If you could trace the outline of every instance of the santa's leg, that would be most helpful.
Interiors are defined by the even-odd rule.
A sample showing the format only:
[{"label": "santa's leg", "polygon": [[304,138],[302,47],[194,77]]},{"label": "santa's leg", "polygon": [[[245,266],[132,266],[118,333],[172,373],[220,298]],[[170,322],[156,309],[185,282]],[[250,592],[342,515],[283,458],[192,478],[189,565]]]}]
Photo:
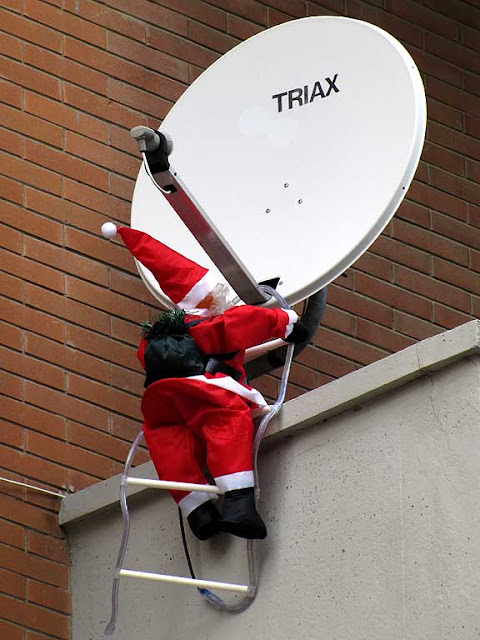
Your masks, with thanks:
[{"label": "santa's leg", "polygon": [[264,539],[267,534],[266,528],[255,507],[254,498],[254,477],[252,465],[253,427],[249,405],[239,396],[231,392],[217,388],[218,394],[217,403],[204,406],[196,415],[196,426],[201,429],[202,435],[207,443],[207,465],[218,487],[224,494],[224,501],[219,523],[220,529],[243,538],[256,539]]},{"label": "santa's leg", "polygon": [[[163,425],[152,428],[144,428],[146,442],[159,479],[163,480],[201,484],[207,483],[200,467],[200,461],[205,459],[205,445],[190,429],[183,425]],[[181,509],[183,515],[187,518],[193,533],[201,540],[206,540],[219,531],[217,526],[219,513],[211,500],[211,494],[199,491],[188,492],[178,491],[171,491],[170,493]]]}]

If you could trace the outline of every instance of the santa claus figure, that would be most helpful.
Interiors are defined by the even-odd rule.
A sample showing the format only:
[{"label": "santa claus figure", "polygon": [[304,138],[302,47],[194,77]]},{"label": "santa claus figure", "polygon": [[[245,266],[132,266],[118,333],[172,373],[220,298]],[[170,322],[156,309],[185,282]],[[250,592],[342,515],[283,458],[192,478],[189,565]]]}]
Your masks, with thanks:
[{"label": "santa claus figure", "polygon": [[[252,414],[265,412],[267,405],[261,394],[247,384],[243,364],[246,349],[273,338],[281,338],[289,342],[303,342],[308,334],[294,311],[245,305],[228,307],[228,287],[215,281],[210,272],[143,232],[107,223],[101,228],[105,237],[112,237],[118,232],[133,256],[149,269],[177,309],[163,314],[157,322],[146,324],[146,331],[141,340],[137,355],[146,373],[145,389],[141,407],[144,418],[143,430],[152,461],[161,480],[206,484],[205,465],[224,497],[220,512],[209,494],[199,491],[172,491],[171,495],[180,507],[194,534],[204,541],[221,530],[243,538],[262,539],[266,537],[266,528],[254,504],[254,475],[252,467],[252,450],[254,430]],[[165,336],[174,336],[168,343]]]}]

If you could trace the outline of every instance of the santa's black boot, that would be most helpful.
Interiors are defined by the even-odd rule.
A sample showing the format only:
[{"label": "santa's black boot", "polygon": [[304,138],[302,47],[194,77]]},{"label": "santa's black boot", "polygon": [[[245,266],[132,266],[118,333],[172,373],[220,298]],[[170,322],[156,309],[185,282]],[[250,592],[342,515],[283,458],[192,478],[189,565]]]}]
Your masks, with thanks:
[{"label": "santa's black boot", "polygon": [[187,517],[190,527],[195,536],[201,540],[207,540],[220,531],[218,525],[220,515],[217,509],[212,502],[209,500],[200,505],[190,513]]},{"label": "santa's black boot", "polygon": [[224,502],[219,523],[219,530],[247,539],[264,539],[267,534],[266,527],[256,509],[254,499],[254,487],[230,490],[224,494]]}]

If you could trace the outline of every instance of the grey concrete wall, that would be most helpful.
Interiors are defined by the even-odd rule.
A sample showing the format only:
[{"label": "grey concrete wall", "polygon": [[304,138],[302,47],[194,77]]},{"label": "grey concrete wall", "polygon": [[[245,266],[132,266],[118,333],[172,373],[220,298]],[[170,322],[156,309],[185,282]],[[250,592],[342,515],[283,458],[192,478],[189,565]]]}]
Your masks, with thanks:
[{"label": "grey concrete wall", "polygon": [[[185,639],[212,640],[320,639],[325,640],[408,640],[471,639],[480,637],[480,467],[479,322],[472,322],[394,355],[288,403],[265,443],[260,462],[262,497],[260,509],[270,530],[267,540],[258,544],[261,575],[259,594],[251,607],[242,614],[228,615],[212,609],[192,588],[123,579],[120,588],[120,613],[115,638],[123,640]],[[72,547],[73,640],[100,639],[109,615],[111,577],[121,533],[121,517],[111,491],[118,491],[118,477],[63,501],[61,517]],[[142,490],[132,502],[132,530],[125,568],[188,575],[178,529],[176,509],[167,495]],[[203,544],[189,537],[194,564],[202,578],[246,582],[245,542],[223,535]]]}]

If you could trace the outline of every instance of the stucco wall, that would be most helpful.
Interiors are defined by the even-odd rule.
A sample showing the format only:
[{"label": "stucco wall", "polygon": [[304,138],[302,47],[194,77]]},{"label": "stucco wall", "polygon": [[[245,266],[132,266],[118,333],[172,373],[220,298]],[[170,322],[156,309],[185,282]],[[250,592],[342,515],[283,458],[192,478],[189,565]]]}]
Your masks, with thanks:
[{"label": "stucco wall", "polygon": [[[257,599],[247,611],[238,615],[221,614],[202,601],[193,588],[123,579],[120,588],[120,611],[116,639],[196,638],[200,640],[293,639],[357,640],[466,638],[478,637],[480,626],[476,604],[480,596],[480,510],[479,351],[479,323],[474,322],[416,345],[286,404],[282,420],[272,428],[261,457],[262,510],[270,533],[259,546],[261,581]],[[121,530],[119,510],[105,494],[118,489],[118,478],[107,481],[107,486],[90,489],[64,503],[62,516],[72,548],[73,640],[99,638],[109,615],[110,584]],[[167,496],[143,490],[132,503],[132,532],[125,568],[187,575],[174,505]],[[194,563],[201,577],[238,582],[246,580],[245,543],[223,535],[206,543],[190,542]]]}]

